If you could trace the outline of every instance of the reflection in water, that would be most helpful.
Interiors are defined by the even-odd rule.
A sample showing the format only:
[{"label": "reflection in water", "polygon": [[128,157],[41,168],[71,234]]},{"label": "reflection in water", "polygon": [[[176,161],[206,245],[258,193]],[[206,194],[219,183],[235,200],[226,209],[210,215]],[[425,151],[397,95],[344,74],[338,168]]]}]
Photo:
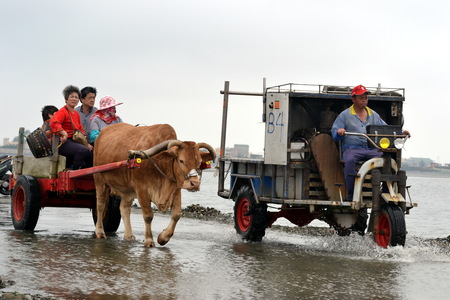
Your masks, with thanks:
[{"label": "reflection in water", "polygon": [[284,299],[294,299],[300,297],[306,299],[376,299],[375,285],[381,291],[380,296],[386,299],[398,298],[400,290],[395,289],[399,265],[391,263],[356,260],[347,257],[326,255],[316,255],[303,250],[296,246],[275,243],[270,245],[262,244],[236,244],[234,248],[237,255],[241,257],[245,263],[242,265],[247,277],[252,278],[254,293],[267,300],[277,294]]},{"label": "reflection in water", "polygon": [[114,237],[106,240],[96,240],[93,235],[89,237],[75,234],[59,236],[42,235],[12,231],[10,237],[17,242],[12,242],[14,250],[13,257],[22,259],[11,261],[15,267],[8,270],[7,274],[11,277],[20,277],[15,288],[19,287],[27,292],[30,285],[22,286],[22,282],[32,282],[33,289],[66,298],[94,298],[109,295],[123,296],[133,298],[145,295],[159,295],[165,299],[170,298],[178,292],[173,289],[173,282],[180,271],[180,267],[170,249],[166,248],[146,249],[139,243],[128,243]]}]

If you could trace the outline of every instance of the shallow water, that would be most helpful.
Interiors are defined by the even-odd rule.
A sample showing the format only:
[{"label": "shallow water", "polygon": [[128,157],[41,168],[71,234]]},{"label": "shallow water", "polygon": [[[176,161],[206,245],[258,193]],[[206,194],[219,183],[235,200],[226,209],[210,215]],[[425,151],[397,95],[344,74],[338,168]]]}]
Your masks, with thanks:
[{"label": "shallow water", "polygon": [[[427,239],[450,236],[448,198],[444,185],[450,186],[449,179],[409,177],[412,199],[420,204],[406,218],[408,233],[406,246],[380,250],[368,236],[353,235],[349,237],[330,236],[322,237],[291,234],[269,229],[262,243],[245,243],[237,236],[233,227],[215,222],[183,218],[179,222],[174,236],[166,246],[149,249],[142,245],[144,223],[139,210],[134,210],[132,217],[133,230],[139,242],[131,243],[123,241],[123,228],[121,224],[117,234],[98,241],[93,234],[94,226],[89,209],[49,208],[42,210],[35,233],[15,231],[11,225],[9,202],[0,202],[0,275],[16,281],[16,284],[1,290],[53,295],[65,299],[316,299],[445,299],[450,291],[450,249]],[[217,183],[213,173],[205,172],[201,191],[197,193],[183,193],[183,206],[195,203],[216,208],[226,213],[232,213],[233,202],[216,197]],[[155,236],[169,224],[169,215],[156,214],[152,226]],[[316,221],[319,226],[327,225]]]}]

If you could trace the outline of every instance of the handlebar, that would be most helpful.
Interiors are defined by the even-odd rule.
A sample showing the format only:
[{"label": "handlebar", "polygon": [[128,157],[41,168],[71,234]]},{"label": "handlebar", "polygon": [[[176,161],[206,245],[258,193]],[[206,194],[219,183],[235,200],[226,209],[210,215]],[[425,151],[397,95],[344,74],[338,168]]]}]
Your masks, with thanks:
[{"label": "handlebar", "polygon": [[344,135],[348,135],[359,136],[365,137],[374,147],[380,150],[386,150],[386,149],[381,147],[374,142],[371,137],[376,137],[385,138],[383,137],[390,138],[403,139],[403,142],[401,148],[394,147],[398,149],[404,148],[403,147],[403,145],[409,137],[409,135],[407,134],[398,135],[386,134],[369,134],[350,132],[345,132]]}]

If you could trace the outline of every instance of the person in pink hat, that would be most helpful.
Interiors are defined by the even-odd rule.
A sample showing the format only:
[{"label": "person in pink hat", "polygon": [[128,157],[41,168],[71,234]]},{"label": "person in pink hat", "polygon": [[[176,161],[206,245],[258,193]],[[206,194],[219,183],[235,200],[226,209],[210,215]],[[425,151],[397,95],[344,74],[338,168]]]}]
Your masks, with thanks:
[{"label": "person in pink hat", "polygon": [[95,141],[99,134],[102,129],[110,125],[123,122],[121,118],[116,115],[116,106],[122,104],[122,102],[119,102],[110,96],[106,96],[100,99],[100,106],[95,113],[91,116],[90,130],[91,128],[90,135],[90,141],[93,145]]}]

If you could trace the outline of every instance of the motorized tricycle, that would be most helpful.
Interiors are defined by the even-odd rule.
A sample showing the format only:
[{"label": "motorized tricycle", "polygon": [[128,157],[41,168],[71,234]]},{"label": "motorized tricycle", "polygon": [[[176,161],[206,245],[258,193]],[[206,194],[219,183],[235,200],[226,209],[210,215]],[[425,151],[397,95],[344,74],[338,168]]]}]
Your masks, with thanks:
[{"label": "motorized tricycle", "polygon": [[[353,198],[347,201],[341,146],[331,138],[331,127],[338,114],[351,105],[351,86],[287,84],[265,88],[265,80],[262,93],[235,92],[229,90],[229,82],[225,82],[223,106],[222,133],[218,167],[219,171],[218,196],[234,201],[234,221],[236,231],[247,241],[261,241],[266,231],[278,218],[284,217],[297,226],[304,226],[317,219],[326,222],[341,235],[347,235],[353,232],[365,233],[366,228],[380,247],[404,245],[406,238],[405,214],[417,205],[407,198],[406,172],[401,169],[401,150],[408,136],[402,134],[404,89],[375,87],[369,89],[369,106],[379,113],[388,125],[367,127],[367,134],[347,133],[360,135],[367,139],[368,145],[382,152],[382,157],[361,162],[355,178]],[[232,155],[226,149],[227,114],[230,95],[263,96],[263,120],[265,128],[264,154],[262,158]]]}]

